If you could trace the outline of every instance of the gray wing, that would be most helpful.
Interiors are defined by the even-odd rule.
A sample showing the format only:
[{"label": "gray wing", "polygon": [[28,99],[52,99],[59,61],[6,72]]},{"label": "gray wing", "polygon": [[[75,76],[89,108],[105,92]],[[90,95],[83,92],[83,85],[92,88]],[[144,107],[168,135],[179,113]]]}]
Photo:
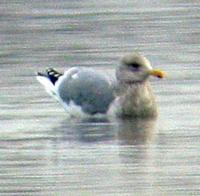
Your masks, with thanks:
[{"label": "gray wing", "polygon": [[58,92],[61,98],[64,102],[68,103],[72,101],[77,105],[81,106],[83,111],[89,114],[104,113],[106,113],[108,109],[111,102],[113,101],[114,97],[113,89],[106,78],[100,74],[93,71],[89,69],[79,68],[77,68],[73,69],[72,67],[73,70],[65,75],[64,76],[63,81],[59,84],[58,88]]}]

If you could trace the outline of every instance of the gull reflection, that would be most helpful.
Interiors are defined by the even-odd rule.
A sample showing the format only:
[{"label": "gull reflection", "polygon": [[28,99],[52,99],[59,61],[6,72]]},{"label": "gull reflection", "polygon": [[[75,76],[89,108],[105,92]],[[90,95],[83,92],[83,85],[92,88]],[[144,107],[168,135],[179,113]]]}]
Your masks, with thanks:
[{"label": "gull reflection", "polygon": [[62,140],[82,142],[104,142],[109,141],[116,144],[117,143],[121,145],[133,145],[148,144],[154,141],[156,133],[156,119],[126,119],[120,120],[118,119],[112,120],[105,118],[87,118],[89,119],[75,120],[73,121],[63,120],[58,126],[53,128],[53,134],[57,139]]},{"label": "gull reflection", "polygon": [[77,120],[77,119],[70,121],[68,119],[61,122],[58,127],[54,127],[53,131],[57,133],[59,140],[62,140],[74,142],[90,143],[93,142],[106,142],[115,140],[117,132],[117,126],[115,122],[111,122],[106,118],[84,118],[86,119]]},{"label": "gull reflection", "polygon": [[136,120],[131,119],[121,120],[118,125],[118,134],[117,136],[120,143],[120,144],[127,145],[147,144],[148,144],[154,141],[156,129],[156,119],[152,118],[153,119],[134,119]]}]

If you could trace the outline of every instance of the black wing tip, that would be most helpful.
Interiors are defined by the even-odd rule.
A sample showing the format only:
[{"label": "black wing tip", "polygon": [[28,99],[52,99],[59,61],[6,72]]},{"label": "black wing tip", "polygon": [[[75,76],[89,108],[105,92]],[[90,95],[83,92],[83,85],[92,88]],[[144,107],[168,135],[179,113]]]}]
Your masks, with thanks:
[{"label": "black wing tip", "polygon": [[59,72],[52,68],[47,68],[46,70],[47,76],[51,81],[54,85],[55,83],[59,78],[59,77],[63,75],[64,74],[59,73]]},{"label": "black wing tip", "polygon": [[36,76],[42,76],[47,77],[47,75],[43,73],[39,72],[36,72]]},{"label": "black wing tip", "polygon": [[46,68],[45,71],[45,73],[40,72],[36,72],[34,73],[38,76],[47,76],[45,77],[51,76],[55,76],[59,77],[59,76],[63,75],[63,74],[57,71],[53,68]]},{"label": "black wing tip", "polygon": [[38,72],[35,74],[38,75],[36,76],[47,77],[54,85],[56,81],[57,81],[59,77],[63,75],[64,74],[59,73],[59,72],[52,68],[46,68],[46,73]]},{"label": "black wing tip", "polygon": [[49,75],[62,75],[62,74],[53,68],[46,68],[46,73]]},{"label": "black wing tip", "polygon": [[50,71],[57,72],[54,68],[48,67],[45,69],[46,73],[52,72]]}]

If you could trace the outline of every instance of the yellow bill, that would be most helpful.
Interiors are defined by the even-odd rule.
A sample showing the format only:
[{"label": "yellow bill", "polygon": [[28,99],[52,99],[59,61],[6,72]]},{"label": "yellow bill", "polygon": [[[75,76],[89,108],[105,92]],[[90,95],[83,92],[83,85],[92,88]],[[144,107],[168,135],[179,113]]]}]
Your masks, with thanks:
[{"label": "yellow bill", "polygon": [[152,71],[151,69],[148,73],[153,76],[160,78],[164,78],[166,75],[167,74],[163,71],[154,69]]}]

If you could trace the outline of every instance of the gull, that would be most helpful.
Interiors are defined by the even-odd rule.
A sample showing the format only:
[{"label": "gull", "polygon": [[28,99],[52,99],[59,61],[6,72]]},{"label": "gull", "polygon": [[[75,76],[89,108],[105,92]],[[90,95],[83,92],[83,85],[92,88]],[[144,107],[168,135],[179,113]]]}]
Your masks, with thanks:
[{"label": "gull", "polygon": [[153,91],[149,82],[149,77],[154,76],[158,78],[162,78],[166,75],[162,70],[153,69],[148,59],[139,53],[134,52],[124,56],[115,71],[115,79],[112,83],[107,77],[93,69],[80,67],[73,67],[62,73],[59,72],[52,68],[48,68],[45,73],[38,72],[36,78],[45,87],[46,91],[58,101],[64,108],[69,115],[73,117],[79,116],[91,116],[100,114],[118,117],[121,118],[140,118],[153,117],[157,116],[157,105]]}]

